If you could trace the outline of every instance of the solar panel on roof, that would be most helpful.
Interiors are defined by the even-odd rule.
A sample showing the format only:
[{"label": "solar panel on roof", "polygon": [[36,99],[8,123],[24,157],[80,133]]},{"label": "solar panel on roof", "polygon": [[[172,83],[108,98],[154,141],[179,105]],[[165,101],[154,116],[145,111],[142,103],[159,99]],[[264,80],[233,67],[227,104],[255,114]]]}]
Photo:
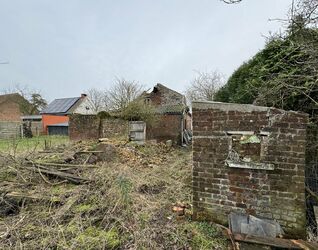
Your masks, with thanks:
[{"label": "solar panel on roof", "polygon": [[49,104],[41,113],[47,113],[45,114],[54,113],[65,113],[81,98],[77,97],[74,97],[76,98],[70,98],[56,99]]}]

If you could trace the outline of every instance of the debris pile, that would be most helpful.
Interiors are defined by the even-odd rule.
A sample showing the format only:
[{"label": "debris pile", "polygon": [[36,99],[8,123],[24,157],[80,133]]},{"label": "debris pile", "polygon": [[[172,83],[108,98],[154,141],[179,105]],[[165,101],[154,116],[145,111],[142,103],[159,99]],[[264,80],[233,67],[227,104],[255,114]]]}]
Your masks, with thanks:
[{"label": "debris pile", "polygon": [[0,160],[0,249],[119,249],[226,249],[227,241],[219,229],[206,223],[191,221],[191,185],[191,151],[186,148],[174,148],[164,144],[154,144],[136,145],[125,141],[104,139],[99,141],[81,142],[35,152],[16,155],[2,154]]}]

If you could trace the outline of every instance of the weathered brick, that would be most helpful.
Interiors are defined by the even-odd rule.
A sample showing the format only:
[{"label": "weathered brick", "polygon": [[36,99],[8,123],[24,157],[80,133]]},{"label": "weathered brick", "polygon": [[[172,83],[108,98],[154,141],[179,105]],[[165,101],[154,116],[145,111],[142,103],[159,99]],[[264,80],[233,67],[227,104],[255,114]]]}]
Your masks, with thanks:
[{"label": "weathered brick", "polygon": [[[222,104],[218,103],[194,104],[193,109],[194,134],[193,153],[195,162],[194,167],[194,192],[199,189],[205,191],[196,193],[196,198],[202,196],[200,202],[194,203],[194,212],[203,209],[211,211],[211,218],[216,220],[220,217],[226,217],[230,211],[240,211],[279,220],[280,224],[285,227],[287,233],[297,228],[298,232],[305,232],[305,213],[304,174],[306,135],[306,129],[308,118],[305,114],[294,112],[288,112],[271,108],[261,108],[249,105]],[[230,168],[224,163],[232,146],[238,145],[237,152],[241,154],[251,154],[252,162],[257,159],[264,163],[274,164],[274,170],[244,169]],[[233,138],[240,140],[242,135],[235,136],[228,133],[232,131],[251,131],[249,133],[268,132],[270,136],[262,135],[261,150],[257,150],[256,145],[242,145],[233,143]],[[195,169],[200,169],[202,178],[198,178]],[[195,137],[200,134],[200,138]],[[205,196],[209,193],[210,197]]]}]

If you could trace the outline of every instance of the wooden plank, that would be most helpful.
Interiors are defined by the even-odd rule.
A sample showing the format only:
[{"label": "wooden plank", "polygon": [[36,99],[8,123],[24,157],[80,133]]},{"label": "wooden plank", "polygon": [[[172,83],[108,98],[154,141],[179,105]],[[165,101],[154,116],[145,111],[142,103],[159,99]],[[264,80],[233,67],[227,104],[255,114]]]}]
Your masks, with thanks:
[{"label": "wooden plank", "polygon": [[76,184],[80,184],[90,182],[90,180],[79,177],[72,174],[66,173],[61,171],[48,169],[49,168],[34,165],[31,167],[25,167],[25,169],[31,170],[37,172],[41,173],[39,174],[44,174],[58,177],[69,181]]},{"label": "wooden plank", "polygon": [[307,242],[303,240],[293,240],[291,241],[302,248],[302,249],[307,250],[314,250],[318,249],[318,243],[308,242]]},{"label": "wooden plank", "polygon": [[291,249],[304,249],[299,246],[291,241],[292,240],[278,238],[262,237],[249,235],[239,234],[234,234],[234,239],[237,241],[245,242],[250,243],[264,245],[275,247]]},{"label": "wooden plank", "polygon": [[5,194],[6,197],[13,198],[25,198],[33,200],[48,199],[47,197],[33,195],[33,194],[22,193],[16,192],[12,192]]},{"label": "wooden plank", "polygon": [[53,154],[62,154],[65,152],[59,151],[54,151],[45,150],[41,151],[38,151],[38,153]]},{"label": "wooden plank", "polygon": [[55,163],[45,162],[34,162],[34,164],[44,166],[60,167],[67,168],[80,168],[82,167],[87,168],[85,167],[91,168],[95,168],[98,166],[94,165],[72,164]]},{"label": "wooden plank", "polygon": [[84,154],[97,153],[102,153],[105,151],[80,151],[75,153],[76,154]]}]

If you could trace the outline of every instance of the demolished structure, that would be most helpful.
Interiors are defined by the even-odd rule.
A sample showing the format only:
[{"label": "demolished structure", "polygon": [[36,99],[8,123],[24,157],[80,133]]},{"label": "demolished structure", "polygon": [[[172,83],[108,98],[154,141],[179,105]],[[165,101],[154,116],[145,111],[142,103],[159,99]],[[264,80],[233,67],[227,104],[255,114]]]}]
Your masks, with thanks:
[{"label": "demolished structure", "polygon": [[304,236],[306,224],[305,193],[305,162],[306,128],[308,121],[308,114],[265,107],[243,104],[237,104],[210,102],[193,102],[193,196],[194,216],[198,219],[209,219],[227,225],[228,215],[232,212],[239,212],[277,221],[288,235]]},{"label": "demolished structure", "polygon": [[157,117],[158,115],[158,121],[153,125],[147,125],[146,130],[146,138],[150,140],[154,139],[158,141],[162,141],[171,140],[178,144],[188,144],[191,139],[192,123],[192,117],[189,111],[189,107],[187,105],[185,96],[159,83],[153,87],[153,91],[149,93],[144,93],[145,102],[151,104],[155,106]]}]

